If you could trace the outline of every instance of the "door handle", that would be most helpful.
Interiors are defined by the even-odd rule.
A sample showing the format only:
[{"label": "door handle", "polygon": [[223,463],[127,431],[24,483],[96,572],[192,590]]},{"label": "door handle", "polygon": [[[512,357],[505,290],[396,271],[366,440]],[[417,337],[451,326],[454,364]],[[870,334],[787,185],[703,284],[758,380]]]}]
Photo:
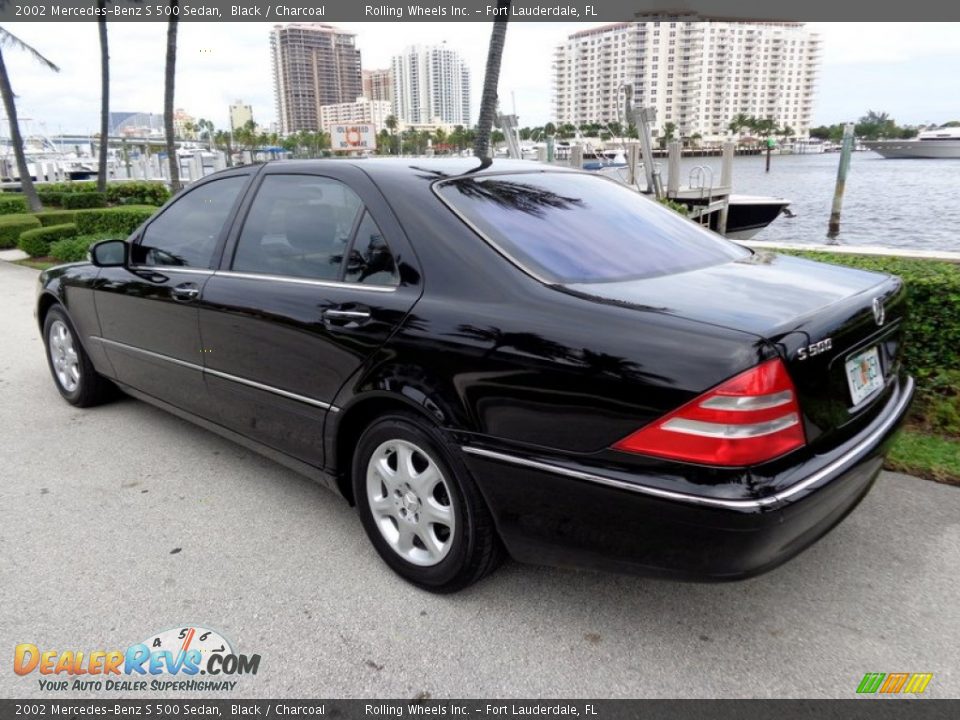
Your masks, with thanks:
[{"label": "door handle", "polygon": [[183,283],[176,286],[171,289],[171,295],[174,300],[182,302],[190,302],[194,300],[198,297],[200,291],[198,286],[194,283]]},{"label": "door handle", "polygon": [[351,322],[358,323],[363,323],[371,318],[371,313],[369,309],[358,307],[352,309],[330,308],[322,312],[324,319],[332,323],[343,324]]}]

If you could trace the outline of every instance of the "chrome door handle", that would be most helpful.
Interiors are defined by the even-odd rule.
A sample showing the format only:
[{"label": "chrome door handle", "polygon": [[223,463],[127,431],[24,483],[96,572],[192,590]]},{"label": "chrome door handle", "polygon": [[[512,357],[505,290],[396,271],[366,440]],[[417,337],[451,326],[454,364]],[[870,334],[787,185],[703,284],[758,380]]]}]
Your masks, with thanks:
[{"label": "chrome door handle", "polygon": [[323,312],[323,316],[328,319],[335,320],[351,320],[356,321],[369,319],[371,315],[370,311],[364,310],[350,310],[328,309]]},{"label": "chrome door handle", "polygon": [[188,302],[196,299],[200,291],[198,287],[193,283],[184,283],[171,288],[171,294],[174,300]]}]

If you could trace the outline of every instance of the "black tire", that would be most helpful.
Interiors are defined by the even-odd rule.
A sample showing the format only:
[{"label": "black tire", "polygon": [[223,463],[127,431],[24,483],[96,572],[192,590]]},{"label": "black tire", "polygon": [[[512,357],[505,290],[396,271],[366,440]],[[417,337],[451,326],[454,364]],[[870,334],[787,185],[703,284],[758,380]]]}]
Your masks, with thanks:
[{"label": "black tire", "polygon": [[[352,477],[355,500],[365,531],[382,559],[401,577],[424,590],[436,593],[452,593],[475,583],[496,568],[503,558],[504,551],[488,509],[456,447],[450,443],[436,427],[412,414],[398,413],[385,416],[372,423],[361,435],[353,458]],[[367,487],[367,468],[374,453],[385,444],[397,441],[411,443],[423,452],[439,469],[450,495],[445,498],[454,514],[456,526],[448,536],[450,544],[445,557],[436,564],[424,566],[408,561],[392,547],[379,528],[371,508]],[[391,521],[397,525],[401,520],[397,518]]]},{"label": "black tire", "polygon": [[[89,407],[103,403],[114,395],[114,386],[110,381],[98,374],[94,368],[81,343],[75,328],[66,313],[61,306],[55,305],[49,309],[45,318],[43,332],[44,345],[48,364],[56,387],[64,399],[71,404],[78,407]],[[61,325],[65,326],[70,336],[77,358],[76,366],[78,373],[75,387],[68,388],[58,375],[51,349],[51,333]]]}]

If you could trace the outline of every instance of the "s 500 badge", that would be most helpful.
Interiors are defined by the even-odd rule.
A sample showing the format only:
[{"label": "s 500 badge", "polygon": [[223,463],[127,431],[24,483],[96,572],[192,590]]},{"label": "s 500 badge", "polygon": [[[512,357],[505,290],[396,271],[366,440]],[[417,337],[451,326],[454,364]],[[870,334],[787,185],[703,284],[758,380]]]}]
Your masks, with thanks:
[{"label": "s 500 badge", "polygon": [[801,348],[798,350],[797,359],[801,361],[808,359],[810,357],[821,354],[832,349],[832,338],[826,338],[820,341]]}]

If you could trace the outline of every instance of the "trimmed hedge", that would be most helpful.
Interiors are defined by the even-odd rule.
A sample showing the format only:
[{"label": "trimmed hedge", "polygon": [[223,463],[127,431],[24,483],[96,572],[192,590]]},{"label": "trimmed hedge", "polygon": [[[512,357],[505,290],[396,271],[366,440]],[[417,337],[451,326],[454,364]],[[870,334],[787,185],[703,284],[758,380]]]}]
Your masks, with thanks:
[{"label": "trimmed hedge", "polygon": [[38,189],[37,192],[39,198],[42,205],[56,207],[62,207],[64,196],[68,194],[61,191],[57,191],[45,189]]},{"label": "trimmed hedge", "polygon": [[96,191],[96,181],[67,181],[63,182],[47,183],[38,188],[47,191],[66,193],[88,192]]},{"label": "trimmed hedge", "polygon": [[24,195],[2,194],[0,197],[0,215],[19,214],[25,213],[29,210]]},{"label": "trimmed hedge", "polygon": [[99,233],[113,233],[117,236],[127,236],[143,222],[154,214],[156,208],[152,206],[134,206],[129,206],[77,211],[75,221],[80,235],[85,235]]},{"label": "trimmed hedge", "polygon": [[797,251],[788,253],[823,262],[892,274],[901,277],[907,286],[909,315],[904,338],[904,362],[907,369],[921,377],[926,373],[960,369],[960,296],[960,265],[943,261],[901,258],[885,256],[864,256],[812,251]]},{"label": "trimmed hedge", "polygon": [[19,248],[33,257],[41,257],[49,255],[51,243],[67,238],[71,238],[77,235],[77,228],[74,222],[47,227],[43,227],[23,232],[20,236],[18,243]]},{"label": "trimmed hedge", "polygon": [[87,260],[89,248],[95,243],[103,239],[109,239],[101,235],[83,235],[61,239],[50,244],[49,255],[60,262],[78,262]]},{"label": "trimmed hedge", "polygon": [[12,214],[10,215],[0,215],[0,249],[16,247],[21,233],[41,226],[40,221],[32,215],[28,214]]},{"label": "trimmed hedge", "polygon": [[92,191],[88,192],[62,193],[61,197],[61,204],[64,209],[104,208],[107,204],[107,198],[105,193]]},{"label": "trimmed hedge", "polygon": [[77,211],[63,210],[45,210],[32,215],[38,219],[42,226],[46,227],[66,223],[72,223],[76,222]]},{"label": "trimmed hedge", "polygon": [[170,197],[171,193],[164,183],[149,181],[136,181],[132,182],[111,183],[107,185],[106,198],[108,202],[118,205],[145,205],[162,206]]}]

